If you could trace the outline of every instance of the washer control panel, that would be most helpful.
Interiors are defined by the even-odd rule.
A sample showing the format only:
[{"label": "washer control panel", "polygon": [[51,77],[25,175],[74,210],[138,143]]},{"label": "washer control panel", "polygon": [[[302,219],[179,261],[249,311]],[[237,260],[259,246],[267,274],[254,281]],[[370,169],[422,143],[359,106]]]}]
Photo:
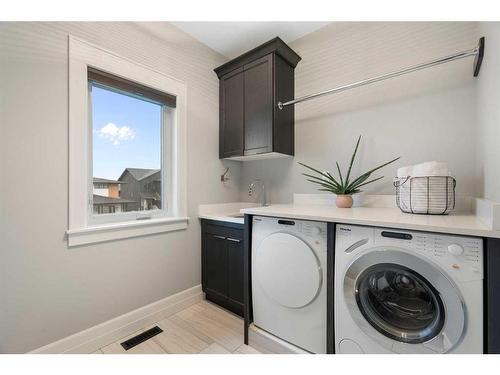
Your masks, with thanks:
[{"label": "washer control panel", "polygon": [[483,242],[481,238],[411,231],[388,228],[382,228],[348,225],[337,225],[336,234],[336,249],[354,255],[359,252],[366,251],[371,248],[387,246],[399,248],[417,253],[431,259],[445,270],[462,282],[483,279]]},{"label": "washer control panel", "polygon": [[420,253],[433,259],[448,271],[455,275],[462,281],[481,279],[483,276],[483,240],[479,238],[429,233],[400,231],[389,229],[384,229],[374,228],[374,246],[381,246],[386,245],[400,247]]}]

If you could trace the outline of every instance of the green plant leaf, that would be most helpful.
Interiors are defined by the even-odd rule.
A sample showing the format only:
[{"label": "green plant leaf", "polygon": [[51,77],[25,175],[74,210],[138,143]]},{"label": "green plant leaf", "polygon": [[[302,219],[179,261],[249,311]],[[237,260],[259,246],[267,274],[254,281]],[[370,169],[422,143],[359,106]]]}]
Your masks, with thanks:
[{"label": "green plant leaf", "polygon": [[332,181],[319,177],[305,173],[302,173],[304,176],[318,180],[320,182],[328,184],[333,186],[336,188],[340,188],[339,184],[334,180]]},{"label": "green plant leaf", "polygon": [[312,180],[305,180],[318,185],[327,189],[332,192],[334,192],[338,190],[334,187],[330,185],[320,183],[316,181]]},{"label": "green plant leaf", "polygon": [[348,191],[350,189],[357,187],[355,186],[365,181],[369,178],[371,174],[370,173],[367,173],[363,174],[357,178],[347,186]]},{"label": "green plant leaf", "polygon": [[395,158],[379,166],[374,168],[371,170],[367,172],[364,173],[367,174],[365,173],[370,173],[370,174],[377,170],[378,170],[396,161],[400,159],[400,157]]},{"label": "green plant leaf", "polygon": [[358,138],[354,152],[352,156],[346,177],[346,185],[348,185],[351,171],[359,145],[361,138],[361,134]]},{"label": "green plant leaf", "polygon": [[[318,170],[303,163],[299,162],[297,163],[313,171],[322,176],[328,180],[330,180],[334,183],[339,185],[337,180],[327,172],[327,173],[322,172]],[[303,174],[305,175],[304,172]],[[312,175],[307,175],[310,176]],[[316,176],[315,178],[317,178]]]},{"label": "green plant leaf", "polygon": [[301,162],[299,162],[297,163],[317,173],[321,175],[324,175],[324,173],[312,167]]},{"label": "green plant leaf", "polygon": [[331,189],[335,189],[336,191],[337,187],[336,186],[324,181],[314,180],[313,180],[309,178],[305,180],[314,183],[312,184],[317,184],[322,186],[327,187]]},{"label": "green plant leaf", "polygon": [[400,159],[400,157],[396,158],[378,166],[358,176],[354,181],[350,182],[351,172],[359,146],[361,138],[361,134],[358,138],[353,154],[351,158],[347,174],[344,181],[339,163],[336,162],[337,171],[338,171],[340,182],[328,171],[323,172],[310,166],[300,162],[298,164],[316,173],[318,176],[306,173],[301,174],[309,178],[306,180],[322,187],[317,189],[320,191],[326,191],[337,194],[353,194],[361,192],[360,187],[361,187],[379,180],[383,178],[383,176],[369,180],[372,173]]},{"label": "green plant leaf", "polygon": [[344,185],[343,178],[340,168],[339,164],[337,161],[336,164],[340,180],[340,182],[343,188],[344,187],[345,187]]},{"label": "green plant leaf", "polygon": [[370,183],[372,183],[381,179],[385,177],[383,176],[376,178],[361,184],[357,185],[356,188],[356,189],[362,186],[366,185]]},{"label": "green plant leaf", "polygon": [[400,157],[398,157],[381,165],[374,168],[369,171],[364,173],[350,184],[347,189],[350,189],[367,180],[373,172],[382,168],[400,159]]},{"label": "green plant leaf", "polygon": [[315,184],[317,184],[323,187],[329,189],[327,190],[335,193],[338,192],[338,189],[335,187],[329,184],[309,179],[306,180]]},{"label": "green plant leaf", "polygon": [[340,186],[342,185],[340,184],[339,183],[328,171],[326,172],[325,172],[329,177],[332,181],[334,181]]}]

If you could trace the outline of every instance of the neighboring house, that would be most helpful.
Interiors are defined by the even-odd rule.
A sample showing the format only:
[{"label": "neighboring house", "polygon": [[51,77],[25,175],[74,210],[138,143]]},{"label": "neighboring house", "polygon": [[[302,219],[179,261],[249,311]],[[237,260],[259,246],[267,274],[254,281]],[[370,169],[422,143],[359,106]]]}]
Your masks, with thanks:
[{"label": "neighboring house", "polygon": [[138,202],[121,198],[120,195],[121,186],[124,182],[100,178],[93,178],[93,213],[95,214],[116,213],[129,211],[133,209],[132,207]]},{"label": "neighboring house", "polygon": [[120,197],[126,199],[137,202],[130,205],[129,210],[142,210],[161,209],[161,170],[157,169],[126,168],[118,180],[118,181],[122,182]]},{"label": "neighboring house", "polygon": [[93,194],[106,197],[116,198],[120,198],[120,185],[124,183],[120,181],[106,179],[102,178],[98,178],[94,177],[93,180]]}]

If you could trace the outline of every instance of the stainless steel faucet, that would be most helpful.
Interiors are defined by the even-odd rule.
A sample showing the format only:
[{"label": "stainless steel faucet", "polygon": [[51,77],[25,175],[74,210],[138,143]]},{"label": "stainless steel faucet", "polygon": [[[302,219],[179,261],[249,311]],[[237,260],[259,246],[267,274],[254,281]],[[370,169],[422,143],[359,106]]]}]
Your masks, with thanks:
[{"label": "stainless steel faucet", "polygon": [[262,203],[261,201],[262,206],[268,206],[268,204],[266,198],[266,194],[265,185],[263,181],[259,179],[255,179],[249,186],[249,188],[248,195],[251,196],[253,195],[254,189],[256,184],[260,184],[262,189],[261,194],[261,195]]}]

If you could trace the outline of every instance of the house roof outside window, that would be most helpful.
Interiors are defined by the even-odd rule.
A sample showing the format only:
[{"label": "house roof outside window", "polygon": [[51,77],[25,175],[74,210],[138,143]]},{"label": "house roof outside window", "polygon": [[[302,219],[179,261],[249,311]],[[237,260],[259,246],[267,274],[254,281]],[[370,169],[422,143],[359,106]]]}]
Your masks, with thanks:
[{"label": "house roof outside window", "polygon": [[123,184],[126,182],[120,181],[107,179],[95,177],[93,179],[93,183],[96,184],[96,183],[107,184]]},{"label": "house roof outside window", "polygon": [[139,181],[148,177],[156,173],[160,172],[160,169],[152,169],[132,168],[126,168],[119,178],[118,180],[122,179],[125,172],[127,171],[138,181]]}]

